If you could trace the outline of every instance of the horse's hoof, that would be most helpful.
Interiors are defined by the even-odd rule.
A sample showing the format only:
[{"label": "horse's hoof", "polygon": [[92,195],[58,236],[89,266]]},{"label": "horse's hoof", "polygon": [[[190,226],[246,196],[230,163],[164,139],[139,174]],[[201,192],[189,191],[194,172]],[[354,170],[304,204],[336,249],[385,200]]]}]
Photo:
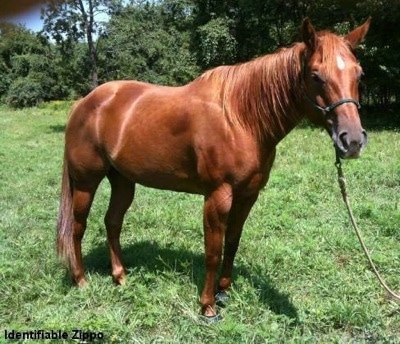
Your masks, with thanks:
[{"label": "horse's hoof", "polygon": [[119,276],[117,277],[113,277],[113,281],[115,285],[120,286],[122,286],[126,284],[126,277],[124,276]]},{"label": "horse's hoof", "polygon": [[230,297],[229,296],[227,292],[223,290],[216,293],[215,297],[215,301],[216,305],[223,308],[226,307],[226,306],[228,302]]},{"label": "horse's hoof", "polygon": [[221,315],[219,314],[215,314],[217,315],[209,316],[201,315],[200,318],[201,321],[206,324],[211,325],[215,324],[222,320],[223,319]]},{"label": "horse's hoof", "polygon": [[78,279],[80,280],[73,279],[72,281],[73,285],[77,286],[79,288],[84,288],[87,284],[86,280],[83,278]]}]

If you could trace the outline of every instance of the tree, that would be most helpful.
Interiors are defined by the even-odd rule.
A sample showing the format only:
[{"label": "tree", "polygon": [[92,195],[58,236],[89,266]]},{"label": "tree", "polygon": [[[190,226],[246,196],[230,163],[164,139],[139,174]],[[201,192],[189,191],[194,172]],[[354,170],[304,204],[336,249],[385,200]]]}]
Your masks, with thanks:
[{"label": "tree", "polygon": [[392,2],[384,2],[376,0],[367,0],[357,4],[356,10],[359,17],[365,17],[372,16],[372,26],[368,35],[365,47],[361,51],[361,57],[364,63],[364,68],[366,76],[366,89],[369,102],[376,105],[387,107],[400,104],[400,68],[398,62],[400,58],[400,4],[398,1]]},{"label": "tree", "polygon": [[57,44],[61,45],[64,51],[69,50],[72,44],[84,40],[87,45],[87,50],[88,58],[91,69],[92,88],[97,87],[99,82],[98,69],[98,56],[96,39],[98,40],[102,34],[106,17],[111,13],[119,9],[121,5],[121,0],[49,0],[46,7],[42,11],[42,17],[44,20],[44,30]]},{"label": "tree", "polygon": [[194,78],[201,71],[220,64],[230,64],[249,60],[257,56],[268,53],[299,39],[298,29],[303,18],[309,16],[317,28],[334,30],[344,34],[365,20],[368,16],[372,15],[372,25],[365,44],[356,51],[366,75],[363,104],[391,106],[400,102],[400,70],[398,63],[400,56],[400,2],[383,2],[379,0],[303,0],[299,1],[267,0],[47,0],[47,6],[43,11],[44,25],[43,36],[29,33],[4,25],[0,28],[0,100],[4,101],[12,89],[16,97],[24,93],[19,91],[25,85],[29,94],[46,95],[46,99],[81,96],[100,83],[113,79],[136,79],[164,84],[183,84]]},{"label": "tree", "polygon": [[294,34],[297,30],[305,5],[305,1],[263,0],[236,0],[232,1],[222,0],[193,0],[195,4],[195,24],[198,28],[195,40],[201,49],[199,63],[203,62],[205,58],[212,61],[212,50],[218,53],[213,64],[246,61],[256,56],[270,52],[283,45],[289,44],[293,39]]},{"label": "tree", "polygon": [[213,67],[224,64],[233,64],[236,60],[237,41],[231,33],[232,20],[225,17],[218,17],[209,21],[204,25],[200,26],[197,30],[199,43],[198,45],[199,49],[198,52],[199,62],[203,69],[207,69]]},{"label": "tree", "polygon": [[[185,12],[169,6],[172,1],[168,4],[161,2],[154,3],[142,2],[136,2],[132,5],[127,6],[124,10],[111,16],[109,22],[105,28],[105,33],[100,46],[104,53],[101,59],[101,69],[106,80],[119,79],[138,79],[144,81],[163,84],[173,85],[186,83],[198,74],[198,68],[194,57],[190,50],[190,32],[184,23],[190,13],[185,14]],[[175,21],[176,16],[181,20]]]},{"label": "tree", "polygon": [[58,82],[58,77],[53,65],[54,57],[54,52],[46,40],[41,36],[32,32],[21,26],[12,24],[2,23],[0,26],[0,71],[2,76],[0,80],[0,99],[9,105],[15,107],[33,106],[42,101],[63,97],[64,95]]}]

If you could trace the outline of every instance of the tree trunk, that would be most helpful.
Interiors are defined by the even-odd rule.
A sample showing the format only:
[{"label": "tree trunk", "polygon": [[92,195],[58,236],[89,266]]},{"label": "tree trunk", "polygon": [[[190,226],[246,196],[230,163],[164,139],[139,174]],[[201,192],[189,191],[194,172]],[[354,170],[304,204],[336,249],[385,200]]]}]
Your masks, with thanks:
[{"label": "tree trunk", "polygon": [[85,29],[86,37],[88,44],[88,50],[89,60],[91,65],[92,83],[92,89],[96,88],[98,85],[98,78],[97,59],[97,55],[96,46],[93,39],[94,25],[94,11],[93,0],[87,0],[89,7],[89,12],[88,14],[83,4],[83,0],[78,0],[80,10],[82,14],[83,21]]},{"label": "tree trunk", "polygon": [[89,0],[89,23],[87,32],[87,36],[89,49],[89,56],[92,67],[92,87],[95,88],[98,86],[98,81],[97,60],[97,52],[95,44],[93,40],[93,36],[92,35],[94,31],[94,17],[93,0]]}]

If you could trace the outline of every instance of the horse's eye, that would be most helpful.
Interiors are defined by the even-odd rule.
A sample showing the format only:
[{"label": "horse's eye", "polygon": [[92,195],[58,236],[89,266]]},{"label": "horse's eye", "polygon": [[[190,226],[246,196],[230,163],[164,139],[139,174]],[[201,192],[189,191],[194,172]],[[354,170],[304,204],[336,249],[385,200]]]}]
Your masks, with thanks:
[{"label": "horse's eye", "polygon": [[316,72],[312,72],[311,77],[313,81],[319,84],[324,84],[325,82],[325,80]]}]

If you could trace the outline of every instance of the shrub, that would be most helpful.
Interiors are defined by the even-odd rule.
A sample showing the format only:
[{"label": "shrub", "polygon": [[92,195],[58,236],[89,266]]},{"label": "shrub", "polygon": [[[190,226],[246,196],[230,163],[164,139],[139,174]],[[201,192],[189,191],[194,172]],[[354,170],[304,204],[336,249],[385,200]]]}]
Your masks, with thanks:
[{"label": "shrub", "polygon": [[12,82],[6,96],[5,100],[7,105],[14,108],[18,108],[29,107],[35,106],[44,100],[44,93],[43,88],[40,83],[28,77],[25,78],[21,77]]}]

